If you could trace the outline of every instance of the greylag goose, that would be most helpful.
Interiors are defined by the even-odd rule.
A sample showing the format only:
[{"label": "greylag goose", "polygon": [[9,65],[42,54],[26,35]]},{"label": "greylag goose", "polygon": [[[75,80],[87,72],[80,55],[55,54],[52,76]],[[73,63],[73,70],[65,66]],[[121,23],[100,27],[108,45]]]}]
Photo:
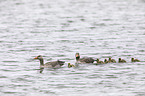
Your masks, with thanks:
[{"label": "greylag goose", "polygon": [[131,62],[140,62],[140,60],[132,58],[131,57]]},{"label": "greylag goose", "polygon": [[40,63],[40,68],[59,68],[63,65],[64,65],[65,62],[63,61],[59,61],[59,60],[51,62],[48,62],[44,64],[44,61],[42,56],[40,55],[39,55],[33,59],[39,59]]},{"label": "greylag goose", "polygon": [[95,60],[94,59],[90,57],[86,57],[80,58],[80,57],[79,53],[77,53],[75,54],[76,60],[77,62],[75,63],[93,63]]}]

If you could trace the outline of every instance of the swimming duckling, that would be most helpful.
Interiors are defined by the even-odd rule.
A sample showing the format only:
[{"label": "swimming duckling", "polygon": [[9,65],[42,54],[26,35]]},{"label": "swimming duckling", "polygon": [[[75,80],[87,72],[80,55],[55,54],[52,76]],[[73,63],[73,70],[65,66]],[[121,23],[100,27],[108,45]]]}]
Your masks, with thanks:
[{"label": "swimming duckling", "polygon": [[140,60],[132,58],[131,57],[131,62],[140,62]]},{"label": "swimming duckling", "polygon": [[97,64],[106,64],[104,62],[99,60],[100,59],[95,60],[97,61]]},{"label": "swimming duckling", "polygon": [[115,59],[111,59],[112,63],[116,63]]},{"label": "swimming duckling", "polygon": [[68,63],[68,68],[75,67],[75,65]]},{"label": "swimming duckling", "polygon": [[125,63],[127,62],[123,59],[119,58],[118,63]]},{"label": "swimming duckling", "polygon": [[111,58],[109,58],[108,61],[108,63],[112,63]]},{"label": "swimming duckling", "polygon": [[109,58],[109,62],[112,63],[116,63],[116,62],[113,58],[112,60],[110,56]]},{"label": "swimming duckling", "polygon": [[105,58],[104,63],[108,63],[107,58],[106,60]]}]

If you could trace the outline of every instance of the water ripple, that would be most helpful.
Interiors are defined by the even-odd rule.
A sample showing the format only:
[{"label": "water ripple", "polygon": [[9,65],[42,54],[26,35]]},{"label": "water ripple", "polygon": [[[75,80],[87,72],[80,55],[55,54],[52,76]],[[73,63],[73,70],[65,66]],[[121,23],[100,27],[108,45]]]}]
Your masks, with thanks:
[{"label": "water ripple", "polygon": [[[144,69],[145,61],[144,57],[145,47],[144,37],[145,13],[144,4],[143,0],[138,0],[134,1],[128,0],[124,1],[104,0],[85,0],[79,0],[75,1],[69,0],[61,0],[57,1],[51,0],[47,1],[47,0],[36,1],[32,0],[5,0],[7,1],[1,0],[0,3],[0,33],[1,31],[0,40],[0,53],[1,57],[0,66],[1,79],[0,88],[0,93],[2,96],[13,95],[21,96],[26,95],[34,95],[67,96],[83,96],[81,95],[90,96],[94,96],[98,95],[103,96],[143,96],[145,87],[143,85],[145,80],[144,73]],[[107,59],[110,57],[118,61],[119,57],[124,59],[128,62],[126,63],[91,64],[81,64],[75,68],[67,68],[67,63],[75,64],[75,55],[76,51],[80,53],[82,57],[88,56],[102,60]],[[63,60],[66,62],[62,68],[58,69],[52,69],[48,68],[44,69],[39,69],[39,61],[34,61],[33,58],[38,55],[42,55],[45,61]],[[142,62],[131,62],[132,57],[139,59]]]}]

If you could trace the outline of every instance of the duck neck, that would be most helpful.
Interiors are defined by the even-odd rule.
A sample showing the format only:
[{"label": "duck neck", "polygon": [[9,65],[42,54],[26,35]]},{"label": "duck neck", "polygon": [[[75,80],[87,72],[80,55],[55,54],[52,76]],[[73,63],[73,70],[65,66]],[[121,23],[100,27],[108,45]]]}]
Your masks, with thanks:
[{"label": "duck neck", "polygon": [[134,58],[132,58],[131,61],[134,62]]},{"label": "duck neck", "polygon": [[76,61],[77,61],[81,58],[80,57],[81,56],[76,57]]},{"label": "duck neck", "polygon": [[40,62],[40,66],[44,66],[44,61],[42,57],[40,60],[39,58]]},{"label": "duck neck", "polygon": [[119,58],[119,62],[121,62],[121,58]]}]

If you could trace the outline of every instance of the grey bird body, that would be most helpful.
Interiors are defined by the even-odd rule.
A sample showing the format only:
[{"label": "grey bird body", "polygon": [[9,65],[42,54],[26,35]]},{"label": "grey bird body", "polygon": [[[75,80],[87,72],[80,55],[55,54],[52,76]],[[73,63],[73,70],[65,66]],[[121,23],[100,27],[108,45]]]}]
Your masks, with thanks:
[{"label": "grey bird body", "polygon": [[56,61],[48,62],[44,64],[44,61],[41,55],[38,56],[33,59],[39,59],[40,63],[40,67],[43,68],[59,68],[63,65],[64,65],[65,62],[63,61],[58,60]]},{"label": "grey bird body", "polygon": [[94,59],[90,57],[86,57],[80,58],[80,57],[79,53],[76,53],[75,57],[76,55],[76,60],[77,62],[75,63],[93,63],[95,60]]}]

